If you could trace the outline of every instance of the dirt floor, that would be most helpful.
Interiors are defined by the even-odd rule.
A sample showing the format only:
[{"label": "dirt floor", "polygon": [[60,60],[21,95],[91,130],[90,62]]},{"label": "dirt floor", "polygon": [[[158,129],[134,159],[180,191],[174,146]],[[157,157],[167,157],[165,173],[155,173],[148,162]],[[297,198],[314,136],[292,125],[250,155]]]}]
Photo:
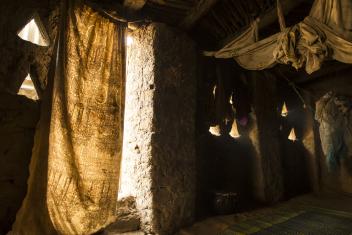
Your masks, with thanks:
[{"label": "dirt floor", "polygon": [[[342,213],[347,212],[352,214],[352,195],[343,195],[329,192],[331,193],[324,193],[324,195],[317,196],[312,194],[301,196],[279,204],[273,207],[264,208],[244,213],[237,214],[225,216],[212,217],[196,223],[190,227],[184,229],[179,232],[178,235],[216,235],[229,234],[225,232],[229,227],[242,222],[255,219],[261,217],[274,213],[283,209],[295,210],[298,211],[302,208],[315,207],[328,210],[332,210],[337,211]],[[243,234],[242,232],[237,234]],[[351,226],[352,229],[352,223]]]}]

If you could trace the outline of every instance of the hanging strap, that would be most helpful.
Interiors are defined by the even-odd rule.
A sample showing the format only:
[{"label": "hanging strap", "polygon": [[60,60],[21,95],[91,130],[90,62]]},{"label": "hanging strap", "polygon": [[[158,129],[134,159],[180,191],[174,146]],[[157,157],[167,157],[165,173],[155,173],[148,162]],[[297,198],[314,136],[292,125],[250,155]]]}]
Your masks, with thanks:
[{"label": "hanging strap", "polygon": [[283,31],[286,29],[286,25],[284,15],[283,9],[281,4],[280,0],[277,0],[277,9],[278,19],[280,26],[280,30]]}]

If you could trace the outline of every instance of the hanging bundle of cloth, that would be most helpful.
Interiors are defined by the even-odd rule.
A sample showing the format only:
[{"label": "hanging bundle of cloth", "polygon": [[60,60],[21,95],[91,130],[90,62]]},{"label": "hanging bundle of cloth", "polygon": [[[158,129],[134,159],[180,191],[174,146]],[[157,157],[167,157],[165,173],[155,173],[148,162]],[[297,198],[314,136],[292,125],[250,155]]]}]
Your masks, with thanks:
[{"label": "hanging bundle of cloth", "polygon": [[319,128],[322,147],[324,154],[326,157],[326,163],[329,171],[336,171],[339,167],[344,159],[348,165],[351,159],[348,158],[352,155],[352,99],[344,96],[339,96],[330,91],[317,102],[315,119],[321,124]]},{"label": "hanging bundle of cloth", "polygon": [[52,70],[54,75],[52,90],[43,102],[43,111],[36,136],[30,169],[30,178],[28,184],[28,193],[18,214],[11,234],[19,235],[92,234],[115,220],[122,142],[124,87],[124,26],[105,18],[88,6],[81,0],[62,0],[60,37],[58,41],[56,60],[53,64]]},{"label": "hanging bundle of cloth", "polygon": [[280,32],[262,40],[258,40],[258,23],[260,19],[255,20],[246,31],[223,48],[216,52],[205,52],[204,54],[208,56],[213,56],[217,58],[233,58],[244,68],[250,70],[260,70],[272,67],[279,63],[291,65],[297,69],[304,68],[308,74],[310,74],[320,69],[324,60],[334,59],[344,63],[352,63],[352,4],[350,0],[315,0],[310,13],[303,21],[289,28],[282,27]]}]

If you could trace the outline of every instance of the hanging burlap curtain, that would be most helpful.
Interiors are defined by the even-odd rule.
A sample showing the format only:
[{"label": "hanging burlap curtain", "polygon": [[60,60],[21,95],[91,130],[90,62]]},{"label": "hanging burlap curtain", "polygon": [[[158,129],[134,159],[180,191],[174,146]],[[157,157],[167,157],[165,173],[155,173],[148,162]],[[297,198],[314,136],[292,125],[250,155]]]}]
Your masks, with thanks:
[{"label": "hanging burlap curtain", "polygon": [[118,188],[122,142],[124,99],[124,26],[112,22],[84,4],[81,0],[65,0],[62,9],[62,23],[56,63],[53,90],[51,99],[44,100],[44,108],[36,136],[31,165],[28,193],[15,222],[12,233],[17,235],[86,234],[94,233],[114,220]]}]

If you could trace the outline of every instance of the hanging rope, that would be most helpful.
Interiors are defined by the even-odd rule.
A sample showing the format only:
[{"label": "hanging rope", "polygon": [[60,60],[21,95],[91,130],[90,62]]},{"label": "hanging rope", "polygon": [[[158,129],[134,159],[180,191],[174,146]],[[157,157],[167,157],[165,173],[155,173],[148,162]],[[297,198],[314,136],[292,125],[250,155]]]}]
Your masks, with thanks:
[{"label": "hanging rope", "polygon": [[283,9],[280,1],[281,0],[277,0],[277,9],[278,19],[280,27],[280,30],[283,31],[286,29],[286,25],[284,15]]},{"label": "hanging rope", "polygon": [[[306,103],[304,99],[299,90],[299,89],[302,90],[304,89],[297,87],[297,85],[291,81],[279,70],[278,71],[282,77],[286,80],[288,84],[293,90],[297,95],[299,99],[300,99],[304,106],[308,108],[312,113],[314,115],[315,115],[315,111],[314,110],[310,105]],[[309,94],[311,95],[310,92]]]}]

